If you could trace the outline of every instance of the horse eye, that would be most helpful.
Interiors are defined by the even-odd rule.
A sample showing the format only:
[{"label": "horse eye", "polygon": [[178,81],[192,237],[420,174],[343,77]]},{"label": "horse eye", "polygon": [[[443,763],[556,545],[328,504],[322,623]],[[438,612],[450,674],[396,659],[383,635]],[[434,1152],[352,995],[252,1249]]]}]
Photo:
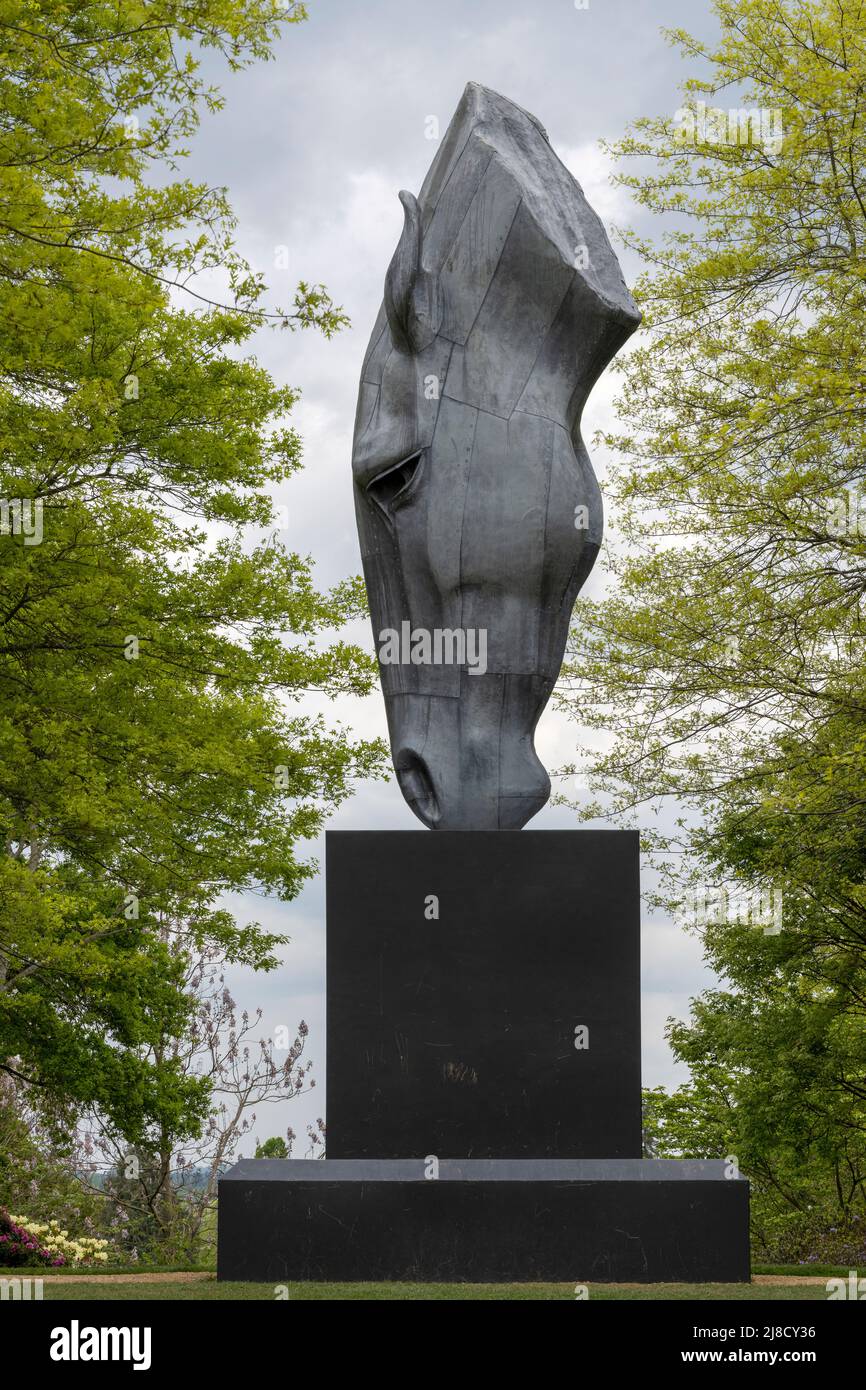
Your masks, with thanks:
[{"label": "horse eye", "polygon": [[419,452],[385,470],[367,484],[367,492],[379,505],[384,510],[399,502],[407,493],[417,474],[421,463],[422,453]]}]

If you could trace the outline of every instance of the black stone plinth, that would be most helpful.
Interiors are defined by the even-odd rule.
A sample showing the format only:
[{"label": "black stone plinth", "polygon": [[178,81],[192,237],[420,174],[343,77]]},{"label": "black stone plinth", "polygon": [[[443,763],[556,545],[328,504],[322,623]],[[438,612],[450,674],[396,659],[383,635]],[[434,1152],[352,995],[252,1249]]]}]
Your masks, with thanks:
[{"label": "black stone plinth", "polygon": [[[329,1158],[471,1157],[476,1158],[640,1158],[641,1149],[638,833],[628,831],[410,832],[329,832],[326,838],[327,890],[327,1141]],[[587,1029],[588,1048],[575,1048],[577,1028]],[[429,917],[431,896],[438,900],[438,918]]]},{"label": "black stone plinth", "polygon": [[724,1163],[688,1161],[440,1161],[435,1179],[425,1161],[279,1160],[240,1160],[218,1184],[218,1278],[261,1282],[383,1280],[399,1281],[744,1282],[749,1281],[748,1182],[724,1177]]}]

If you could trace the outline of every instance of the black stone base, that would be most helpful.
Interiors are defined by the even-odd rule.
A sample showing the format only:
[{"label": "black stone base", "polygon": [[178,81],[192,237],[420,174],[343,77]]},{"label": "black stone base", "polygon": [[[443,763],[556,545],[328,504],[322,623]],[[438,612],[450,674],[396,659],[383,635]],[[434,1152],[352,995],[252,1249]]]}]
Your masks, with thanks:
[{"label": "black stone base", "polygon": [[393,1159],[430,1154],[457,1159],[640,1158],[642,1152],[640,1066],[640,968],[639,845],[636,831],[534,831],[530,832],[329,832],[326,837],[327,893],[327,1142],[329,1159]]},{"label": "black stone base", "polygon": [[237,1163],[219,1184],[218,1277],[223,1280],[272,1282],[365,1280],[461,1282],[535,1281],[598,1282],[744,1282],[749,1280],[748,1181],[725,1179],[722,1162],[534,1160],[440,1160],[437,1178],[424,1176],[432,1165],[424,1160],[246,1160]]}]

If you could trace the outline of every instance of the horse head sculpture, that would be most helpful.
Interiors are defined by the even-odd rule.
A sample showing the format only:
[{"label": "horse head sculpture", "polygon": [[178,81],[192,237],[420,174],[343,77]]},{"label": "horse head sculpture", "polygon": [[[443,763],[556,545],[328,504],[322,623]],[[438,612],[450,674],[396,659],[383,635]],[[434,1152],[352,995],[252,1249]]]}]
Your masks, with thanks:
[{"label": "horse head sculpture", "polygon": [[387,273],[383,301],[362,368],[353,450],[356,514],[395,769],[404,798],[418,817],[432,829],[519,829],[547,802],[551,783],[534,749],[534,730],[560,672],[573,605],[601,547],[603,518],[600,492],[579,430],[582,408],[597,377],[641,321],[603,227],[535,118],[491,90],[469,83],[416,199],[401,191],[405,227]]}]

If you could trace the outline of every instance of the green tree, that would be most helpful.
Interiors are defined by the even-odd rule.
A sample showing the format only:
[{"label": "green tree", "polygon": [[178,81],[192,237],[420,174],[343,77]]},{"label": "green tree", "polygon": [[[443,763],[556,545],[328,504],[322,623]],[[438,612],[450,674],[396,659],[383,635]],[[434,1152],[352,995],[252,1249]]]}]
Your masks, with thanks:
[{"label": "green tree", "polygon": [[45,1103],[45,1094],[37,1088],[24,1086],[6,1073],[0,1076],[0,1207],[17,1215],[26,1212],[31,1219],[42,1224],[57,1219],[75,1236],[101,1234],[105,1219],[104,1202],[94,1189],[82,1183],[75,1161],[75,1142],[70,1136],[75,1116],[65,1107]]},{"label": "green tree", "polygon": [[860,694],[849,689],[849,673],[862,669],[866,539],[864,344],[866,337],[866,159],[864,6],[852,0],[716,0],[721,38],[707,46],[678,31],[671,36],[705,74],[686,83],[685,105],[665,118],[643,120],[613,149],[621,164],[620,180],[655,220],[648,238],[628,237],[648,265],[636,288],[646,318],[643,340],[624,362],[618,432],[607,437],[616,455],[607,493],[620,539],[605,549],[610,587],[601,602],[581,601],[576,611],[560,700],[576,720],[604,731],[603,750],[586,758],[589,780],[616,812],[665,803],[710,808],[729,784],[775,775],[768,753],[774,734],[795,731],[804,740],[841,705],[862,718]]},{"label": "green tree", "polygon": [[[183,967],[183,986],[193,1006],[192,1018],[180,1038],[168,1028],[147,1054],[155,1072],[205,1078],[208,1084],[208,1114],[199,1134],[189,1139],[184,1116],[161,1115],[147,1127],[134,1147],[105,1113],[95,1106],[79,1119],[77,1169],[97,1184],[105,1206],[103,1222],[114,1235],[117,1226],[126,1234],[119,1237],[128,1252],[161,1263],[215,1258],[218,1180],[239,1156],[239,1146],[253,1136],[257,1118],[270,1106],[284,1103],[316,1087],[312,1063],[305,1055],[308,1027],[302,1019],[292,1045],[280,1047],[259,1032],[263,1010],[239,1012],[224,979],[222,955],[215,949],[190,954],[181,942],[173,941],[170,949]],[[289,1127],[285,1138],[265,1141],[269,1156],[290,1157],[294,1133]]]},{"label": "green tree", "polygon": [[[264,285],[236,251],[227,194],[172,177],[201,115],[222,104],[199,72],[201,48],[218,49],[232,69],[266,57],[280,25],[304,18],[303,7],[270,0],[149,0],[127,5],[0,0],[0,846],[0,1068],[83,1105],[96,1105],[132,1140],[154,1119],[193,1132],[207,1112],[207,1084],[169,1065],[154,1069],[147,1054],[168,1029],[180,1038],[191,1014],[169,938],[218,948],[228,960],[268,968],[281,939],[235,921],[217,902],[223,891],[255,887],[290,899],[314,870],[297,852],[359,778],[379,768],[383,749],[308,713],[300,701],[308,691],[366,693],[374,677],[370,660],[335,632],[364,609],[358,580],[317,593],[308,560],[286,548],[274,526],[272,494],[300,465],[300,440],[286,422],[296,393],[275,383],[243,346],[266,323],[334,332],[346,320],[321,286],[300,285],[293,306],[267,308]],[[195,277],[218,266],[225,276],[225,304],[200,295]]]},{"label": "green tree", "polygon": [[284,1159],[289,1156],[288,1147],[285,1140],[279,1136],[272,1136],[261,1143],[257,1143],[254,1158],[273,1158]]},{"label": "green tree", "polygon": [[764,1195],[768,1230],[813,1238],[815,1221],[834,1234],[838,1257],[862,1259],[866,1251],[866,841],[863,801],[866,731],[844,706],[824,721],[807,743],[795,734],[779,740],[758,799],[750,787],[731,789],[720,812],[697,838],[701,856],[719,879],[727,875],[745,883],[772,882],[782,906],[778,930],[765,931],[720,913],[703,931],[707,957],[727,987],[704,994],[693,1006],[690,1022],[671,1027],[673,1048],[704,1086],[725,1095],[732,1150]]}]

